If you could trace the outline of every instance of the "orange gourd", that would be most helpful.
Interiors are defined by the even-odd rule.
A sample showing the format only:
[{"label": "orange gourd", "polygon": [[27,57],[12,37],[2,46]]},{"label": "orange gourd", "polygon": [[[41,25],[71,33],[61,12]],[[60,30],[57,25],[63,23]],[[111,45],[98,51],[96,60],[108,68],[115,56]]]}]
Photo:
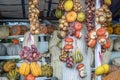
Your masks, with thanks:
[{"label": "orange gourd", "polygon": [[82,29],[82,24],[80,22],[76,22],[74,27],[76,31],[78,31]]},{"label": "orange gourd", "polygon": [[16,35],[20,35],[21,34],[21,30],[20,26],[12,26],[10,29],[10,35],[12,36]]},{"label": "orange gourd", "polygon": [[77,17],[77,13],[73,11],[69,11],[71,12],[67,12],[66,17],[66,21],[69,22],[74,22],[75,21]]}]

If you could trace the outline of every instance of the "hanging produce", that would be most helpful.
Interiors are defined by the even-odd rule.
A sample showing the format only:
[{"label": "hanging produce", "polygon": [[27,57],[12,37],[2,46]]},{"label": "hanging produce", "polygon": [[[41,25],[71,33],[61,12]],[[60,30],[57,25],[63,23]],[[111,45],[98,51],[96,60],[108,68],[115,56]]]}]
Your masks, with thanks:
[{"label": "hanging produce", "polygon": [[38,8],[39,0],[29,0],[29,16],[28,16],[30,23],[30,30],[31,34],[39,34],[40,33],[40,29],[39,18],[39,13],[40,13]]},{"label": "hanging produce", "polygon": [[82,64],[78,64],[77,67],[77,68],[79,72],[80,77],[83,78],[87,76],[86,69],[85,70],[85,65],[81,63]]},{"label": "hanging produce", "polygon": [[88,32],[89,32],[95,28],[94,20],[95,18],[95,0],[85,0],[86,8],[87,8],[86,11],[86,25]]},{"label": "hanging produce", "polygon": [[112,13],[109,9],[107,5],[103,4],[105,5],[101,5],[103,6],[101,7],[98,9],[97,9],[95,13],[96,13],[96,21],[97,23],[103,25],[107,25],[105,23],[111,22],[112,18]]},{"label": "hanging produce", "polygon": [[78,51],[78,47],[74,52],[72,56],[74,60],[75,63],[79,63],[83,61],[83,57],[79,50]]},{"label": "hanging produce", "polygon": [[38,61],[41,57],[40,53],[37,49],[35,45],[31,45],[31,48],[30,48],[26,46],[24,46],[21,50],[19,54],[21,58],[22,59],[29,62]]}]

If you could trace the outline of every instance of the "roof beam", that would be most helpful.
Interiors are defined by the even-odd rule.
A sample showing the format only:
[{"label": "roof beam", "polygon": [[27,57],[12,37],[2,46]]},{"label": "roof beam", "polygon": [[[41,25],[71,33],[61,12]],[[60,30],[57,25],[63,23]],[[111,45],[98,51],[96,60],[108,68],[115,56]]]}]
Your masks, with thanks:
[{"label": "roof beam", "polygon": [[22,11],[23,17],[24,19],[26,14],[25,11],[25,0],[21,0]]}]

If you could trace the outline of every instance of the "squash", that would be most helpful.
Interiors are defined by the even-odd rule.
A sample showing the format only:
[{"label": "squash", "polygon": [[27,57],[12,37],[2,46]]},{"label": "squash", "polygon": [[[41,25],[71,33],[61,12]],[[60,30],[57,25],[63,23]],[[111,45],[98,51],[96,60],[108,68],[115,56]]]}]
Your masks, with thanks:
[{"label": "squash", "polygon": [[120,39],[116,39],[114,43],[113,47],[115,51],[120,51]]},{"label": "squash", "polygon": [[8,37],[9,35],[9,27],[4,24],[1,26],[0,27],[0,39],[4,39]]},{"label": "squash", "polygon": [[12,26],[10,29],[10,35],[12,36],[16,35],[20,35],[21,31],[21,30],[20,26],[15,25],[17,26]]},{"label": "squash", "polygon": [[21,45],[17,44],[18,45],[12,44],[10,44],[7,48],[7,54],[11,56],[14,55],[18,55],[21,49]]},{"label": "squash", "polygon": [[0,44],[0,56],[2,56],[6,55],[6,50],[7,50],[5,46],[1,43]]}]

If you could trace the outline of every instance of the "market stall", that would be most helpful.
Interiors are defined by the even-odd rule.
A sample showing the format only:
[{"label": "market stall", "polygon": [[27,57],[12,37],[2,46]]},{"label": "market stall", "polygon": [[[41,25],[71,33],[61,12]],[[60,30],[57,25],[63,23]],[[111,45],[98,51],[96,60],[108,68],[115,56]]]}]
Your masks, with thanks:
[{"label": "market stall", "polygon": [[0,6],[5,6],[4,8],[0,7],[1,16],[0,21],[0,80],[111,80],[119,80],[120,70],[120,53],[120,23],[119,18],[120,20],[119,10],[120,6],[115,7],[120,0],[112,1],[114,0],[54,0],[13,0],[14,1],[7,0],[0,0]]}]

